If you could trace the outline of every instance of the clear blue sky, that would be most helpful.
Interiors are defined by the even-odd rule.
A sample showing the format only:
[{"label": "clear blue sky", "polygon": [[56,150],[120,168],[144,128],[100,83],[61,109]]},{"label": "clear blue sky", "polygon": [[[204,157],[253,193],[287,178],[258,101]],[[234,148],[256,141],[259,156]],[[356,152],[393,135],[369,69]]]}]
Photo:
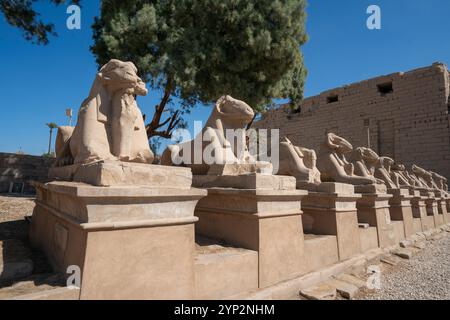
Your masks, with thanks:
[{"label": "clear blue sky", "polygon": [[[339,0],[309,0],[307,27],[309,42],[302,48],[309,73],[307,78],[305,95],[310,96],[335,87],[383,74],[407,70],[431,64],[436,61],[450,63],[449,17],[450,0]],[[84,0],[82,11],[82,30],[68,31],[65,26],[67,16],[65,6],[55,7],[38,2],[36,7],[46,20],[51,20],[55,25],[60,37],[52,38],[48,46],[37,46],[24,41],[19,31],[6,24],[4,17],[0,15],[0,58],[2,65],[0,76],[0,152],[14,152],[20,149],[30,154],[41,154],[46,151],[48,142],[48,130],[44,123],[51,122],[66,124],[65,109],[71,106],[76,112],[88,93],[97,69],[94,58],[88,49],[92,43],[90,27],[99,10],[99,2],[95,0]],[[371,31],[366,28],[366,9],[371,4],[380,5],[382,12],[382,29]],[[152,91],[146,98],[139,98],[138,103],[145,113],[150,114],[162,93]],[[209,116],[209,107],[200,106],[189,116],[188,121],[203,120]]]}]

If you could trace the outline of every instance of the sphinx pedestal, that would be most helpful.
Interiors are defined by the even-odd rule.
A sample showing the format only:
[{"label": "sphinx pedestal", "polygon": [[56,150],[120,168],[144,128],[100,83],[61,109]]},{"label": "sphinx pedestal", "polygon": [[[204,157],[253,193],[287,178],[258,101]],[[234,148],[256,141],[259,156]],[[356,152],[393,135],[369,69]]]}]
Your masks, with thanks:
[{"label": "sphinx pedestal", "polygon": [[366,223],[377,228],[378,244],[381,249],[395,245],[401,237],[404,228],[399,220],[396,224],[391,221],[389,209],[389,201],[393,196],[387,193],[386,187],[383,185],[365,185],[363,186],[355,186],[355,192],[361,194],[361,198],[357,200],[357,209],[358,221],[361,223]]},{"label": "sphinx pedestal", "polygon": [[[195,252],[194,223],[198,220],[194,215],[194,209],[199,199],[206,195],[205,191],[186,187],[174,189],[127,186],[98,187],[76,182],[51,182],[36,185],[37,193],[36,206],[33,213],[30,231],[30,240],[33,246],[42,250],[48,257],[55,270],[66,274],[67,267],[73,265],[78,266],[81,271],[81,288],[80,299],[194,299],[194,256]],[[162,179],[161,171],[164,167],[157,166],[158,179]],[[148,176],[155,166],[148,165]],[[183,168],[189,176],[189,169]],[[169,167],[166,173],[171,173]]]},{"label": "sphinx pedestal", "polygon": [[334,235],[337,239],[339,260],[343,260],[349,258],[361,252],[360,235],[360,231],[358,225],[356,202],[361,196],[354,193],[354,186],[352,185],[337,183],[323,183],[318,186],[314,192],[310,192],[303,200],[302,204],[304,227],[308,232],[317,235]]},{"label": "sphinx pedestal", "polygon": [[194,214],[200,219],[196,225],[196,233],[209,238],[222,240],[232,245],[258,251],[259,284],[260,289],[285,280],[293,278],[303,273],[303,260],[304,242],[301,214],[301,200],[308,192],[295,189],[295,178],[290,177],[255,174],[236,176],[194,176],[193,183],[196,187],[206,187],[208,196],[199,201]]},{"label": "sphinx pedestal", "polygon": [[[416,233],[417,232],[422,231],[426,231],[434,228],[434,218],[427,215],[427,210],[425,201],[427,197],[421,195],[421,191],[410,188],[410,193],[413,197],[411,201],[413,213],[414,223]],[[418,230],[416,223],[417,219],[420,219],[421,229],[422,230]]]},{"label": "sphinx pedestal", "polygon": [[414,226],[413,214],[412,209],[411,201],[413,197],[410,194],[408,189],[388,189],[388,194],[392,194],[392,198],[389,201],[390,208],[389,206],[390,217],[392,221],[402,221],[404,229],[404,237],[407,238],[411,236],[416,233]]},{"label": "sphinx pedestal", "polygon": [[446,210],[446,214],[444,211],[444,219],[445,223],[450,224],[450,195],[447,193],[443,199],[442,198],[443,206],[445,205]]},{"label": "sphinx pedestal", "polygon": [[421,195],[425,197],[425,202],[426,206],[427,216],[432,217],[433,217],[434,226],[431,228],[436,228],[442,225],[443,225],[443,216],[440,216],[438,210],[438,201],[433,191],[425,190],[427,191],[421,191]]},{"label": "sphinx pedestal", "polygon": [[445,200],[446,195],[445,193],[439,190],[434,191],[434,192],[437,204],[438,214],[438,220],[439,226],[442,225],[449,223],[450,221],[447,221],[447,213],[446,198]]}]

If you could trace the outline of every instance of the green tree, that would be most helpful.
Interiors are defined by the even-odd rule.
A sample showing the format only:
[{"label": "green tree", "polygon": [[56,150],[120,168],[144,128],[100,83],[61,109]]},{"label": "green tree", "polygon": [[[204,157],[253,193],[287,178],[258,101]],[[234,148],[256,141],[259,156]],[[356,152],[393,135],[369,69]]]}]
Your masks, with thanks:
[{"label": "green tree", "polygon": [[[170,137],[172,130],[181,124],[182,114],[197,103],[210,103],[224,94],[246,101],[257,111],[261,111],[272,102],[273,98],[289,98],[293,103],[302,100],[306,72],[300,47],[306,42],[305,21],[305,0],[136,0],[132,1],[114,0],[102,0],[100,18],[96,18],[93,26],[95,43],[91,48],[100,66],[112,58],[134,61],[143,78],[153,88],[163,90],[162,100],[155,108],[153,118],[147,125],[147,136]],[[178,107],[173,107],[173,99],[181,101]],[[165,120],[161,120],[164,113],[168,114]]]},{"label": "green tree", "polygon": [[47,126],[50,130],[49,139],[48,154],[51,154],[51,148],[52,140],[53,130],[59,127],[58,126],[56,123],[51,122],[46,124]]},{"label": "green tree", "polygon": [[[2,12],[6,20],[9,24],[22,30],[24,37],[28,40],[38,44],[47,44],[48,42],[49,35],[56,35],[55,29],[53,23],[47,23],[39,19],[40,14],[33,9],[33,3],[37,0],[0,0],[0,12]],[[79,4],[79,0],[47,0],[51,3],[58,5],[66,3]]]}]

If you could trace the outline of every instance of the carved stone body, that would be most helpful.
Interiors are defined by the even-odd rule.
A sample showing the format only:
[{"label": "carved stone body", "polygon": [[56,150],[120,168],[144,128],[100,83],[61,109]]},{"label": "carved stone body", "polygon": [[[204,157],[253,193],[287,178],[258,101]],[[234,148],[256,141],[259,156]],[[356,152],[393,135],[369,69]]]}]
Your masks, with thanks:
[{"label": "carved stone body", "polygon": [[[203,175],[207,174],[212,164],[247,163],[254,163],[257,161],[247,152],[245,129],[254,117],[254,112],[252,108],[244,102],[233,98],[230,96],[223,96],[217,102],[208,120],[203,129],[193,140],[173,145],[169,145],[163,153],[161,159],[161,165],[178,165],[190,167],[194,175]],[[240,130],[236,136],[234,141],[227,141],[227,129]],[[204,155],[213,155],[213,159],[205,159]]]},{"label": "carved stone body", "polygon": [[424,169],[416,165],[412,165],[411,169],[412,173],[416,176],[421,186],[422,187],[432,189],[438,189],[437,184],[436,186],[432,178],[432,174]]},{"label": "carved stone body", "polygon": [[273,174],[294,176],[298,182],[303,182],[315,184],[320,184],[321,180],[320,177],[321,175],[316,166],[317,158],[315,151],[293,145],[291,141],[287,138],[280,143],[279,154],[279,171]]},{"label": "carved stone body", "polygon": [[400,187],[414,187],[415,185],[415,181],[410,176],[406,169],[405,165],[396,162],[392,165],[391,170],[391,177],[394,182]]},{"label": "carved stone body", "polygon": [[86,164],[102,160],[117,160],[127,162],[152,163],[154,156],[149,146],[142,114],[135,100],[135,95],[147,95],[147,90],[145,85],[137,75],[137,70],[133,63],[113,59],[101,68],[97,75],[88,97],[82,104],[79,111],[77,125],[72,131],[69,127],[61,127],[58,133],[56,150],[57,154],[56,166],[63,166],[71,164]]},{"label": "carved stone body", "polygon": [[379,158],[378,154],[373,151],[372,149],[364,147],[357,147],[351,154],[350,159],[354,166],[354,173],[355,175],[371,179],[378,184],[384,184],[383,180],[375,178],[375,171],[379,164]]},{"label": "carved stone body", "polygon": [[431,175],[432,173],[432,178],[436,185],[437,185],[438,189],[448,193],[448,188],[447,179],[441,175],[438,174],[430,171]]},{"label": "carved stone body", "polygon": [[399,177],[398,177],[392,172],[391,168],[394,163],[394,159],[387,157],[379,157],[379,160],[375,169],[375,173],[374,176],[379,179],[383,181],[387,188],[394,189],[400,188],[400,186]]},{"label": "carved stone body", "polygon": [[358,185],[362,185],[375,184],[376,180],[374,177],[363,177],[355,175],[353,165],[347,161],[345,155],[349,154],[353,151],[353,147],[347,140],[332,133],[328,133],[324,142],[320,147],[318,156],[317,165],[318,170],[321,172],[321,178],[323,182],[337,182]]}]

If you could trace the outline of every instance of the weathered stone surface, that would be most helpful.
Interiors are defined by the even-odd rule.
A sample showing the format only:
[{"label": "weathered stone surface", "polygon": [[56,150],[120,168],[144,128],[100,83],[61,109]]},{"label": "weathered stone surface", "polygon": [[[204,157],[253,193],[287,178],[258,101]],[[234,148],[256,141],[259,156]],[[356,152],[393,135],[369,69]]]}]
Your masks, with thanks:
[{"label": "weathered stone surface", "polygon": [[295,177],[297,181],[297,186],[301,185],[304,183],[313,184],[317,185],[321,183],[320,174],[316,166],[317,157],[315,151],[297,146],[294,145],[286,136],[279,146],[279,162],[278,171],[274,171],[273,174],[283,175],[287,175]]},{"label": "weathered stone surface", "polygon": [[347,274],[343,274],[338,276],[337,275],[336,279],[341,281],[349,283],[355,286],[360,289],[366,286],[366,281],[365,281],[360,278],[353,275]]},{"label": "weathered stone surface", "polygon": [[235,176],[244,175],[250,173],[256,173],[268,175],[272,175],[273,167],[270,162],[264,162],[258,161],[253,163],[237,163],[215,164],[211,164],[207,174],[211,176]]},{"label": "weathered stone surface", "polygon": [[143,116],[135,100],[136,95],[145,96],[148,91],[144,83],[137,75],[137,69],[133,63],[112,59],[100,69],[93,84],[88,98],[84,100],[79,112],[77,124],[74,129],[69,127],[61,127],[58,133],[56,148],[57,159],[56,166],[64,166],[72,164],[87,164],[102,160],[108,160],[143,163],[152,163],[154,156],[149,146]]},{"label": "weathered stone surface", "polygon": [[357,286],[348,282],[343,281],[336,279],[331,279],[326,282],[326,284],[336,288],[337,292],[343,297],[347,299],[353,299],[354,296],[358,293],[359,289]]},{"label": "weathered stone surface", "polygon": [[410,247],[414,245],[414,241],[406,239],[401,241],[400,241],[399,245],[401,246],[399,247],[405,248]]},{"label": "weathered stone surface", "polygon": [[189,168],[174,167],[124,162],[106,160],[84,165],[74,165],[62,167],[54,167],[50,169],[49,174],[50,179],[70,181],[85,183],[97,186],[107,187],[108,186],[141,186],[159,188],[190,189],[192,181],[192,174]]},{"label": "weathered stone surface", "polygon": [[[169,145],[163,153],[161,159],[161,164],[170,166],[177,165],[183,165],[191,168],[194,175],[206,175],[210,169],[210,164],[214,163],[218,165],[229,164],[237,164],[237,167],[233,167],[239,174],[246,173],[255,173],[259,166],[247,166],[247,164],[253,164],[257,163],[256,159],[251,155],[247,149],[245,130],[246,126],[254,119],[254,111],[249,105],[228,95],[219,98],[207,122],[202,130],[193,140],[173,145]],[[230,139],[228,130],[232,130],[235,135],[234,139],[237,143],[233,144],[227,139]],[[239,164],[245,164],[239,169]],[[210,158],[206,160],[205,156]]]},{"label": "weathered stone surface", "polygon": [[200,239],[197,237],[195,264],[195,292],[196,299],[222,299],[239,293],[257,289],[258,287],[258,252],[241,248],[225,247],[220,245],[208,243],[208,239]]},{"label": "weathered stone surface", "polygon": [[304,289],[300,291],[300,294],[306,298],[310,300],[335,300],[337,295],[337,291],[335,287],[325,284],[320,284],[322,285],[315,286],[311,288]]},{"label": "weathered stone surface", "polygon": [[416,241],[414,244],[414,247],[420,249],[424,249],[426,246],[426,241],[422,241],[424,240],[420,241]]},{"label": "weathered stone surface", "polygon": [[399,256],[400,258],[407,259],[411,259],[412,257],[416,252],[417,251],[412,248],[400,248],[395,250],[394,251],[393,249],[392,254]]},{"label": "weathered stone surface", "polygon": [[38,193],[36,201],[37,205],[61,212],[63,217],[72,219],[78,223],[99,223],[103,226],[116,224],[121,222],[157,220],[184,218],[192,218],[194,209],[198,200],[206,195],[206,191],[198,189],[151,188],[132,186],[98,187],[75,182],[51,182],[46,184],[37,186]]},{"label": "weathered stone surface", "polygon": [[385,255],[380,258],[380,260],[381,262],[392,266],[395,266],[399,264],[401,260],[399,257],[392,255]]},{"label": "weathered stone surface", "polygon": [[33,268],[33,263],[30,257],[30,253],[28,249],[23,244],[20,240],[4,240],[0,242],[0,282],[18,280],[25,277],[31,275]]},{"label": "weathered stone surface", "polygon": [[255,174],[222,176],[204,175],[197,175],[193,176],[192,185],[198,188],[212,188],[216,187],[225,188],[246,189],[269,190],[296,190],[296,181],[294,177],[269,175],[256,173]]},{"label": "weathered stone surface", "polygon": [[341,137],[340,137],[333,133],[328,133],[325,140],[321,145],[318,154],[317,167],[321,173],[321,179],[325,182],[333,182],[346,183],[356,185],[363,185],[374,184],[377,180],[373,177],[364,177],[355,175],[353,169],[354,169],[353,165],[348,162],[345,157],[353,151],[353,146],[348,141]]}]

